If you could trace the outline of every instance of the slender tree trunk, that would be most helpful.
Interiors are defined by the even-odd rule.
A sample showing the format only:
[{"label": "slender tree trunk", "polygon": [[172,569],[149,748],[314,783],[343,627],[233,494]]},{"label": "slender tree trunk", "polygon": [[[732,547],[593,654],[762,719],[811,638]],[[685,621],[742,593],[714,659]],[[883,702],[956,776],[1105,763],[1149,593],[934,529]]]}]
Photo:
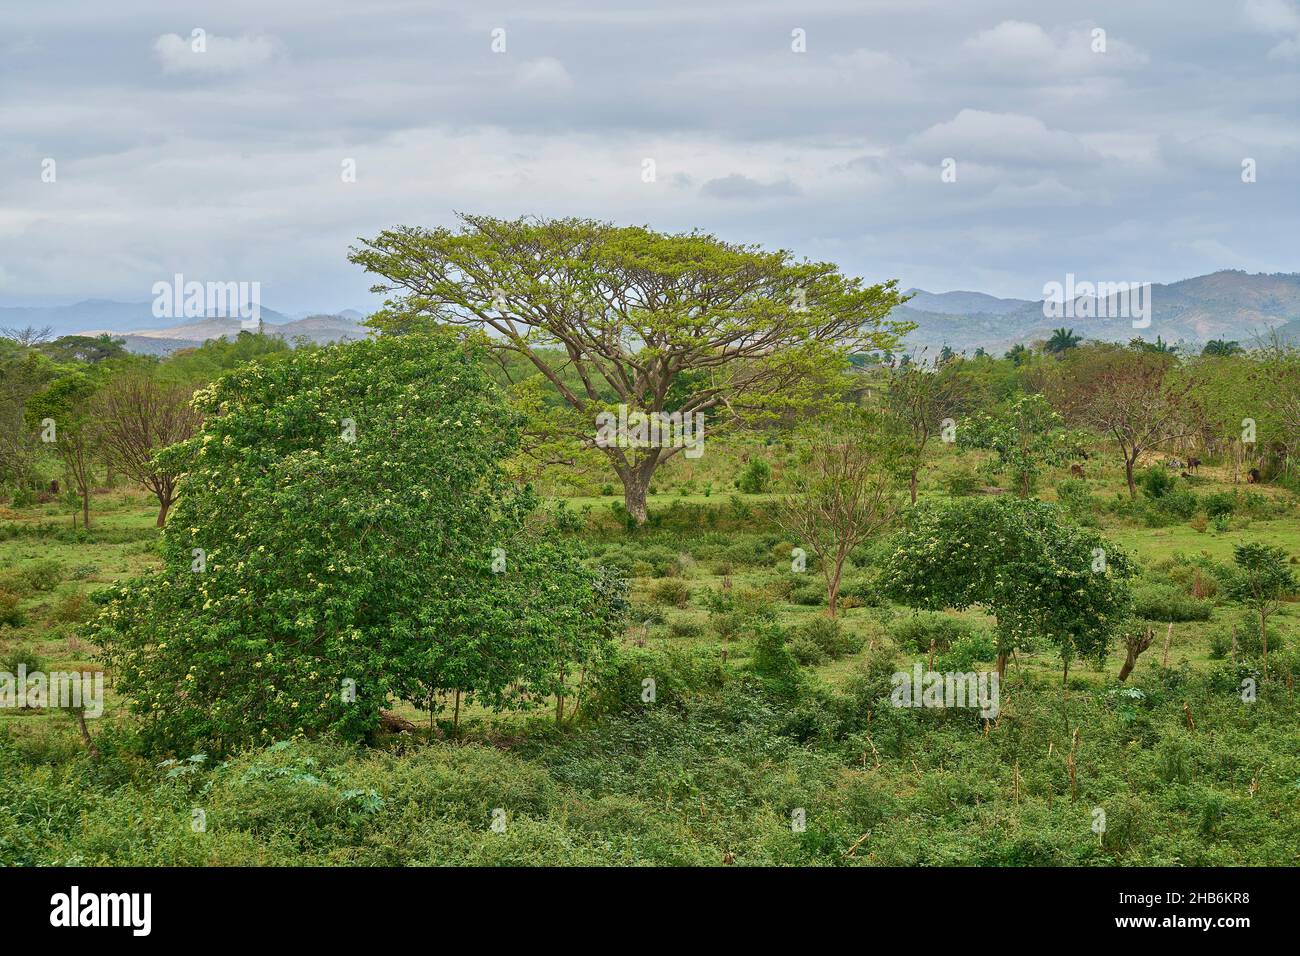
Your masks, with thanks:
[{"label": "slender tree trunk", "polygon": [[1125,461],[1125,470],[1126,480],[1131,499],[1136,499],[1137,495],[1134,473],[1134,467],[1136,458],[1136,454],[1131,458],[1126,456]]},{"label": "slender tree trunk", "polygon": [[1000,682],[1004,679],[1008,660],[1008,652],[1004,649],[999,649],[996,660],[995,668]]},{"label": "slender tree trunk", "polygon": [[1264,668],[1265,675],[1268,676],[1268,640],[1266,628],[1267,612],[1261,607],[1260,615],[1261,637]]},{"label": "slender tree trunk", "polygon": [[86,720],[84,708],[79,708],[76,712],[76,716],[80,733],[91,757],[97,760],[100,758],[100,752],[94,742],[89,732]]},{"label": "slender tree trunk", "polygon": [[164,527],[171,503],[169,499],[165,497],[160,497],[160,508],[156,522],[156,527],[160,528]]},{"label": "slender tree trunk", "polygon": [[88,529],[89,525],[89,498],[90,490],[88,485],[83,486],[82,504],[83,506],[83,527]]},{"label": "slender tree trunk", "polygon": [[914,504],[917,502],[918,492],[918,473],[917,469],[913,468],[910,474],[910,495],[911,503]]},{"label": "slender tree trunk", "polygon": [[842,580],[843,567],[845,556],[838,556],[833,571],[828,580],[828,616],[835,617],[838,609],[838,596]]}]

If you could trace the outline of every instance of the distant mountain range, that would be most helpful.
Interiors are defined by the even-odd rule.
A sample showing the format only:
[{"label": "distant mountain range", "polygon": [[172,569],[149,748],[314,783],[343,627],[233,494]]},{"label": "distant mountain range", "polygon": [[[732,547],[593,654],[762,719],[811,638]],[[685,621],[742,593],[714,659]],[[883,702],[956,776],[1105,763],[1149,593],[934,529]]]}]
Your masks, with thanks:
[{"label": "distant mountain range", "polygon": [[[72,305],[55,307],[22,307],[0,308],[0,329],[51,328],[55,336],[66,335],[98,336],[105,333],[124,340],[126,348],[133,353],[163,355],[224,336],[233,339],[244,327],[239,319],[218,317],[188,320],[183,324],[157,328],[158,319],[153,316],[152,303],[125,303],[108,300],[87,300]],[[312,314],[292,316],[262,307],[261,314],[264,332],[292,342],[302,339],[318,344],[366,338],[369,330],[360,324],[366,316],[351,308],[334,314]]]},{"label": "distant mountain range", "polygon": [[[1002,298],[975,291],[930,292],[912,288],[908,303],[895,309],[890,317],[913,322],[918,326],[905,340],[906,349],[936,352],[946,345],[957,351],[972,352],[979,347],[998,355],[1016,344],[1029,344],[1049,338],[1056,327],[1070,328],[1085,339],[1126,342],[1135,337],[1197,347],[1212,339],[1235,340],[1248,349],[1273,330],[1293,344],[1300,344],[1300,273],[1250,274],[1240,271],[1221,271],[1168,284],[1152,284],[1148,296],[1150,325],[1135,329],[1131,316],[1121,316],[1119,296],[1074,295],[1068,315],[1046,314],[1044,301]],[[242,327],[238,319],[212,317],[160,328],[149,303],[125,303],[107,300],[89,300],[67,306],[0,308],[0,328],[51,327],[56,335],[108,333],[123,339],[131,352],[164,355],[220,336],[235,337]],[[350,309],[331,314],[286,314],[262,308],[264,331],[292,342],[300,337],[317,344],[366,338],[363,313]]]},{"label": "distant mountain range", "polygon": [[980,348],[998,354],[1016,344],[1028,344],[1049,338],[1054,328],[1070,328],[1086,339],[1126,342],[1135,337],[1198,346],[1212,339],[1235,340],[1248,349],[1275,328],[1283,338],[1300,345],[1300,273],[1250,274],[1240,271],[1222,271],[1169,284],[1150,285],[1150,325],[1135,329],[1131,315],[1117,317],[1121,311],[1120,296],[1073,296],[1071,314],[1045,314],[1045,301],[998,298],[977,292],[949,292],[937,294],[913,288],[911,300],[891,313],[891,318],[915,322],[918,328],[905,339],[909,351],[924,348],[934,352],[946,345],[960,352]]}]

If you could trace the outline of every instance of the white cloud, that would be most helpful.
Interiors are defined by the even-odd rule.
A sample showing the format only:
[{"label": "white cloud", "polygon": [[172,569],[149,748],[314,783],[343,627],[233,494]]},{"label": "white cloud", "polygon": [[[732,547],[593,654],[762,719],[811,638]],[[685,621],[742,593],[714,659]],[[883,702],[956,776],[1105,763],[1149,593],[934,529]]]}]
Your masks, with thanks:
[{"label": "white cloud", "polygon": [[155,40],[154,49],[165,72],[206,74],[247,72],[269,63],[278,55],[280,44],[275,38],[263,36],[224,37],[212,35],[187,39],[175,34],[166,34]]},{"label": "white cloud", "polygon": [[1255,26],[1272,33],[1300,33],[1300,13],[1286,0],[1246,0],[1243,7],[1247,19]]},{"label": "white cloud", "polygon": [[1008,19],[963,41],[962,49],[968,60],[979,63],[983,68],[1007,74],[1075,74],[1136,67],[1147,63],[1148,56],[1126,41],[1107,32],[1104,38],[1104,53],[1095,49],[1094,27],[1080,27],[1049,32],[1038,24]]},{"label": "white cloud", "polygon": [[549,92],[558,92],[572,90],[574,81],[563,64],[552,56],[524,62],[516,71],[516,82],[521,88]]},{"label": "white cloud", "polygon": [[1099,155],[1073,134],[1050,128],[1034,116],[963,109],[952,120],[932,126],[911,140],[909,151],[914,155],[956,159],[960,168],[964,159],[987,163],[1026,164],[1074,164],[1095,162]]},{"label": "white cloud", "polygon": [[1300,59],[1300,11],[1287,0],[1245,0],[1243,11],[1249,23],[1261,31],[1274,35],[1283,35],[1283,39],[1270,49],[1268,55],[1269,59]]}]

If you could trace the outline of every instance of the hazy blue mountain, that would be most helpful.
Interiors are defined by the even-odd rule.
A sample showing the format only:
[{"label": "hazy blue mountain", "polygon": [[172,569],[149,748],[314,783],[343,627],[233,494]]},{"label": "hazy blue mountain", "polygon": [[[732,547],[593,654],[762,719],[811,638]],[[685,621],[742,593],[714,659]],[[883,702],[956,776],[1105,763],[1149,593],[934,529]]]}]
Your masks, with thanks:
[{"label": "hazy blue mountain", "polygon": [[[1101,312],[1119,313],[1118,301],[1112,298],[1106,310],[1095,300],[1075,299],[1073,316],[1046,315],[1043,302],[1026,302],[1012,308],[1003,308],[1018,300],[996,299],[966,292],[938,294],[921,293],[890,315],[919,325],[906,339],[908,349],[936,352],[945,345],[961,352],[982,347],[997,354],[1018,343],[1028,344],[1049,338],[1053,329],[1066,326],[1087,339],[1126,342],[1135,337],[1198,346],[1212,339],[1238,340],[1246,348],[1258,343],[1271,329],[1285,327],[1296,336],[1300,321],[1300,274],[1253,274],[1228,270],[1166,284],[1152,284],[1150,292],[1150,326],[1135,329],[1131,317],[1103,317]],[[951,311],[964,302],[971,311],[961,313]]]},{"label": "hazy blue mountain", "polygon": [[[0,308],[0,328],[51,327],[56,336],[89,332],[111,331],[121,333],[143,330],[156,329],[169,320],[161,320],[153,315],[152,301],[129,303],[98,299],[91,299],[65,306],[43,307],[16,307]],[[289,317],[274,310],[262,308],[263,321],[274,324],[289,322]]]},{"label": "hazy blue mountain", "polygon": [[907,294],[914,296],[907,304],[912,310],[936,314],[959,315],[982,314],[1008,314],[1037,303],[1030,300],[999,298],[979,292],[955,291],[936,294],[917,289],[910,289]]},{"label": "hazy blue mountain", "polygon": [[[55,336],[79,334],[92,336],[107,333],[125,340],[127,349],[133,353],[159,355],[198,345],[207,340],[223,336],[234,338],[244,327],[239,319],[222,317],[192,318],[168,325],[167,320],[154,317],[151,302],[125,303],[108,300],[86,300],[69,306],[0,308],[0,328],[51,327]],[[364,338],[369,331],[359,324],[365,315],[352,309],[339,314],[311,314],[292,320],[283,313],[263,307],[261,313],[264,332],[292,341],[303,339],[319,344]]]}]

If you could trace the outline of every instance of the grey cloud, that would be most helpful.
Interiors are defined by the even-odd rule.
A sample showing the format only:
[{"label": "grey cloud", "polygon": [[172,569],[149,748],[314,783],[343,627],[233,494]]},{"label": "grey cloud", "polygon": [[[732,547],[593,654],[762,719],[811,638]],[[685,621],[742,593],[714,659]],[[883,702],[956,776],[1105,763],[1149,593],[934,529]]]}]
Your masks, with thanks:
[{"label": "grey cloud", "polygon": [[[396,222],[446,224],[455,209],[501,214],[571,214],[708,232],[837,261],[851,273],[933,289],[964,288],[1028,298],[1061,274],[1140,273],[1161,282],[1218,266],[1270,272],[1297,270],[1294,225],[1300,210],[1300,61],[1284,55],[1297,36],[1294,0],[1257,0],[1229,5],[1095,0],[1085,11],[1062,0],[933,0],[758,2],[511,0],[498,4],[333,0],[199,0],[181,9],[162,0],[67,0],[59,4],[10,4],[0,79],[0,305],[34,297],[142,299],[152,281],[178,271],[261,280],[269,308],[303,311],[366,303],[368,279],[345,260],[349,242]],[[161,36],[176,53],[198,26],[226,59],[169,63],[154,47]],[[941,182],[939,162],[950,155],[958,160],[958,182]],[[1240,183],[1241,157],[1259,160],[1258,182]],[[58,183],[39,181],[44,157],[58,160]],[[508,53],[491,52],[491,30],[508,31]],[[640,181],[644,157],[656,159],[658,183]],[[339,181],[344,158],[357,160],[357,183]],[[1107,53],[1086,46],[1097,27],[1106,29]],[[807,53],[789,47],[795,27],[806,30]]]},{"label": "grey cloud", "polygon": [[787,178],[768,183],[761,182],[741,174],[733,173],[724,177],[712,179],[703,184],[700,191],[702,195],[714,198],[728,200],[746,200],[794,196],[799,194],[798,187]]}]

